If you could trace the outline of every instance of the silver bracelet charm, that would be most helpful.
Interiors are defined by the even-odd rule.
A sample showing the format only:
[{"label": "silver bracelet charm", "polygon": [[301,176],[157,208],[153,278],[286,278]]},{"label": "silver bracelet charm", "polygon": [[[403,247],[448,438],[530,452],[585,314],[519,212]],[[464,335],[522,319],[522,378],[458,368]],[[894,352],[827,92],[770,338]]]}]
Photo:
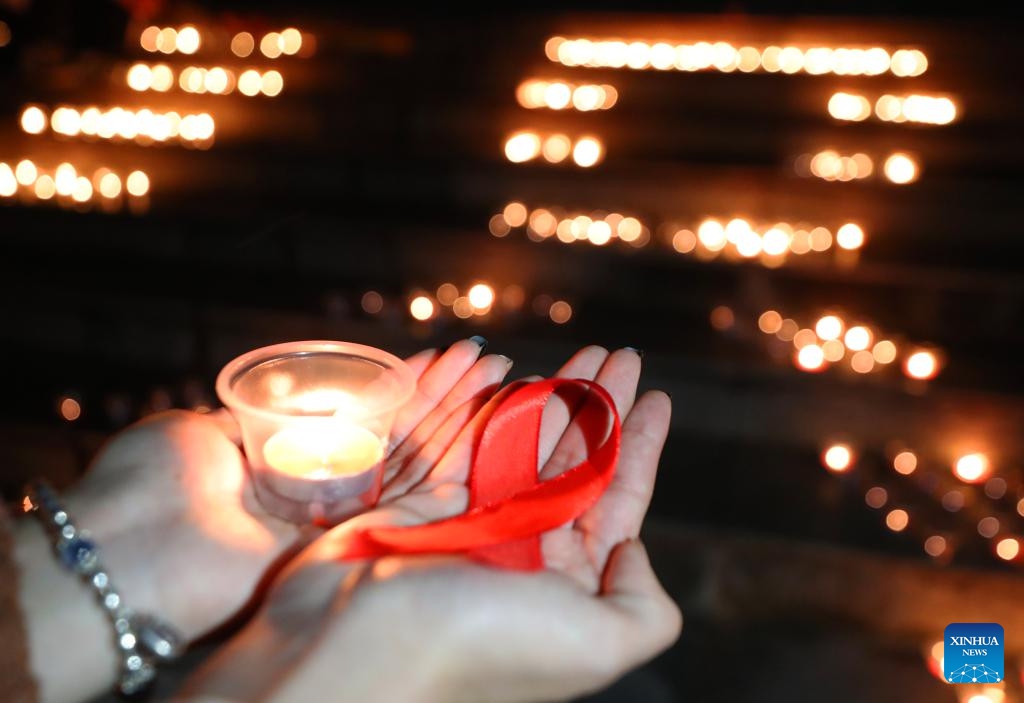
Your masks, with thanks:
[{"label": "silver bracelet charm", "polygon": [[99,548],[86,532],[75,526],[66,510],[62,507],[58,495],[45,481],[35,480],[26,487],[25,510],[37,514],[54,541],[54,549],[62,565],[90,584],[113,625],[117,650],[121,660],[118,687],[122,693],[129,695],[139,692],[148,686],[156,677],[158,662],[170,661],[180,656],[184,648],[183,638],[173,627],[151,615],[134,612],[127,607],[99,559]]}]

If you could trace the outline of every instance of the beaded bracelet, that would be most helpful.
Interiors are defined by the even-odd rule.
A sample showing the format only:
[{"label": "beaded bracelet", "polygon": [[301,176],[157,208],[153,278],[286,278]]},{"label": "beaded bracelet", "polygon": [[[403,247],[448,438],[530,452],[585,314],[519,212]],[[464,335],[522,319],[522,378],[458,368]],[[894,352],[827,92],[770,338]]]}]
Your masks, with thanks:
[{"label": "beaded bracelet", "polygon": [[125,606],[122,598],[99,559],[99,548],[89,537],[88,533],[76,527],[68,513],[62,506],[56,492],[45,481],[35,480],[26,486],[25,509],[38,515],[47,531],[54,540],[54,548],[61,564],[91,585],[113,626],[117,648],[121,661],[118,683],[119,690],[127,696],[141,691],[155,679],[157,671],[156,664],[176,659],[183,651],[183,639],[173,627],[151,615],[134,612]]}]

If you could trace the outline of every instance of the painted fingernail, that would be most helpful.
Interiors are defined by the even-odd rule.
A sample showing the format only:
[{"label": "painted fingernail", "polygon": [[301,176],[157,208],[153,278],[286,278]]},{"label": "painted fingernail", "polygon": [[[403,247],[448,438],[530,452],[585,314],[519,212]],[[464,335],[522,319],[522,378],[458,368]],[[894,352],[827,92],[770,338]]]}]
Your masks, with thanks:
[{"label": "painted fingernail", "polygon": [[635,353],[642,359],[644,358],[645,352],[641,349],[632,346],[628,346],[624,348]]},{"label": "painted fingernail", "polygon": [[468,340],[476,344],[480,347],[481,353],[487,348],[488,344],[488,340],[482,336],[478,335],[471,336]]}]

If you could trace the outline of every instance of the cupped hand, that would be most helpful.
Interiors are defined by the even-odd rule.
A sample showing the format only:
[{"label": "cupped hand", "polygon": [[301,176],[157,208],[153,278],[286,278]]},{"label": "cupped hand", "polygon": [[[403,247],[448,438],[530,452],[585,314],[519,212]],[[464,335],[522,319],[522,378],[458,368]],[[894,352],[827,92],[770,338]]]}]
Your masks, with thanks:
[{"label": "cupped hand", "polygon": [[[338,557],[354,530],[373,525],[413,525],[464,512],[468,501],[467,480],[475,439],[488,416],[487,408],[461,429],[441,456],[409,454],[394,471],[384,504],[320,537],[285,570],[252,623],[196,679],[188,694],[267,700],[533,701],[567,697],[600,688],[668,646],[678,635],[682,619],[676,606],[662,589],[637,538],[651,496],[657,465],[669,425],[670,403],[666,395],[656,391],[635,399],[641,359],[630,349],[613,353],[593,347],[582,350],[557,373],[561,377],[594,379],[609,391],[624,422],[621,455],[612,483],[601,499],[575,522],[541,536],[547,569],[531,573],[502,571],[459,557],[390,557],[370,562],[341,562]],[[545,410],[538,461],[542,480],[576,465],[586,454],[586,443],[573,406],[555,395]]]},{"label": "cupped hand", "polygon": [[[237,445],[237,427],[225,410],[205,415],[176,410],[149,418],[119,434],[104,448],[85,477],[68,496],[69,508],[77,522],[92,533],[103,550],[102,558],[129,605],[138,610],[154,612],[176,626],[190,640],[225,622],[249,601],[266,573],[307,537],[298,527],[267,514],[255,499],[243,456]],[[480,358],[482,343],[463,339],[443,353],[429,349],[407,360],[418,379],[416,393],[396,417],[389,462],[400,463],[409,452],[443,452],[444,437],[432,431],[442,422],[459,423],[457,411],[466,413],[481,406],[501,383],[510,366],[507,358],[491,355]]]}]

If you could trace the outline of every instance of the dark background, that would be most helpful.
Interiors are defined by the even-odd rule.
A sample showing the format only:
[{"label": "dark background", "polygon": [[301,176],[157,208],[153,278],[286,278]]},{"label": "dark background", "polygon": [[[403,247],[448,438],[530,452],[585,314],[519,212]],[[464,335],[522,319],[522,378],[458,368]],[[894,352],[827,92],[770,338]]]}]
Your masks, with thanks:
[{"label": "dark background", "polygon": [[[1020,244],[1022,165],[1019,23],[970,6],[917,8],[876,3],[703,3],[563,4],[558,11],[508,7],[474,15],[378,6],[373,13],[301,3],[116,4],[59,2],[0,5],[13,39],[0,53],[0,159],[146,169],[154,185],[144,206],[111,213],[0,199],[0,343],[4,348],[0,424],[0,486],[13,499],[23,479],[43,469],[67,482],[80,473],[103,438],[148,413],[167,407],[213,407],[212,380],[226,360],[257,345],[295,339],[346,339],[406,353],[478,333],[516,362],[515,373],[549,373],[581,344],[630,345],[645,350],[643,385],[672,391],[675,413],[652,510],[650,538],[658,567],[688,612],[687,630],[676,649],[607,693],[608,700],[954,700],[961,693],[930,678],[922,655],[967,599],[1007,627],[1008,652],[1022,653],[1007,618],[1018,618],[1020,560],[1001,561],[976,526],[981,516],[1000,516],[1000,538],[1020,534],[1022,379],[1018,372],[1024,299]],[[572,69],[545,60],[544,41],[553,34],[786,45],[917,47],[928,54],[929,71],[917,78]],[[793,368],[790,347],[758,332],[757,317],[770,307],[807,325],[831,310],[940,351],[943,371],[931,382],[909,381],[896,366],[861,377],[839,367],[809,375]],[[653,224],[672,221],[692,228],[706,215],[827,224],[856,221],[868,234],[858,257],[809,256],[778,268],[680,255]],[[17,117],[29,102],[143,106],[209,111],[217,121],[217,140],[208,151],[24,135]],[[225,51],[188,58],[145,55],[137,45],[140,27],[189,23],[258,32],[294,25],[318,38],[315,57],[242,62]],[[529,241],[521,227],[503,239],[489,235],[488,220],[510,201],[581,211],[616,210],[652,223],[651,243],[643,248]],[[122,79],[132,60],[279,68],[286,89],[275,99],[131,92]],[[962,116],[949,126],[834,121],[824,107],[834,91],[944,93],[955,97]],[[913,151],[924,169],[917,183],[897,187],[883,178],[834,184],[794,174],[794,157],[826,148],[872,153]],[[448,311],[428,323],[409,317],[409,296],[449,281],[463,288],[478,280],[525,289],[525,308],[459,321]],[[593,169],[504,160],[504,137],[523,127],[598,134],[608,150]],[[619,104],[601,112],[523,110],[514,99],[518,82],[534,76],[611,83],[619,89]],[[963,451],[984,451],[1009,490],[994,500],[979,486],[957,486],[949,467]],[[863,497],[876,484],[912,516],[909,529],[894,534]],[[857,467],[841,477],[822,469],[819,454],[834,440],[856,447]],[[574,316],[562,326],[531,310],[538,294],[571,302]],[[893,473],[888,462],[900,446],[914,447],[922,461],[912,480]],[[921,546],[932,533],[947,537],[951,549],[931,560]],[[948,490],[962,490],[968,506],[952,514],[937,501]],[[385,296],[381,314],[366,314],[359,301],[371,289]],[[734,317],[726,330],[710,325],[711,311],[725,305]],[[65,421],[59,405],[68,396],[81,404],[81,418]],[[1019,661],[1007,662],[1010,701],[1019,693]]]}]

